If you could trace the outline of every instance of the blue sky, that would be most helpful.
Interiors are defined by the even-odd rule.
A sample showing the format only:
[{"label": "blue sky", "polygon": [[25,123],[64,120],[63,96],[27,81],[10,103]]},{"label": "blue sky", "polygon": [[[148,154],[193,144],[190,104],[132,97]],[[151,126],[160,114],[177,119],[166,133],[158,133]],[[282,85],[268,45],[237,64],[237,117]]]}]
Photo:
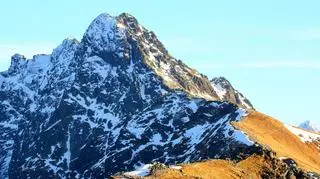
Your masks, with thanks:
[{"label": "blue sky", "polygon": [[229,0],[223,1],[204,0],[192,1],[172,1],[164,0],[155,2],[143,0],[135,1],[119,0],[115,1],[103,0],[80,1],[72,0],[65,1],[59,0],[52,1],[35,0],[25,1],[12,0],[0,2],[0,71],[7,70],[11,55],[15,53],[20,53],[32,58],[32,54],[43,53],[49,53],[67,37],[74,37],[80,40],[89,23],[103,11],[115,16],[123,12],[128,12],[136,17],[147,28],[154,31],[172,55],[211,78],[215,76],[224,76],[230,80],[234,86],[246,95],[257,109],[288,123],[295,124],[305,120],[310,120],[320,123],[320,85],[319,81],[320,75],[320,1],[316,0],[301,1],[297,0],[272,0],[266,1],[246,0],[234,2]]}]

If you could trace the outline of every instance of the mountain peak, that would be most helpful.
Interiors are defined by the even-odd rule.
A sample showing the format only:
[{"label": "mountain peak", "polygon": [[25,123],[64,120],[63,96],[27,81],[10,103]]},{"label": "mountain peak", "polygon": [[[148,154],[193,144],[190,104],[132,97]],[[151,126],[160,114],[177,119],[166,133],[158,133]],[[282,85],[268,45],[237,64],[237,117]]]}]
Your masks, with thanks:
[{"label": "mountain peak", "polygon": [[251,103],[248,99],[244,97],[244,95],[235,89],[234,88],[228,80],[224,77],[216,77],[211,80],[212,87],[219,97],[220,100],[224,101],[228,101],[238,105],[247,109],[253,109],[253,107]]},{"label": "mountain peak", "polygon": [[231,83],[224,77],[216,77],[212,79],[211,82],[213,83],[222,85],[224,88],[232,88]]},{"label": "mountain peak", "polygon": [[116,17],[116,18],[120,20],[121,18],[121,20],[125,20],[130,22],[134,22],[134,23],[138,24],[138,22],[136,18],[132,15],[128,13],[124,12],[125,13],[122,13]]},{"label": "mountain peak", "polygon": [[[59,69],[68,68],[69,64],[77,64],[70,62],[75,60],[75,54],[86,57],[84,59],[96,56],[103,60],[110,65],[116,67],[121,66],[122,69],[130,69],[131,72],[133,67],[140,63],[139,68],[143,65],[147,66],[154,73],[163,80],[164,84],[171,89],[177,89],[185,91],[192,97],[204,98],[211,101],[213,100],[228,101],[243,107],[252,109],[250,102],[240,93],[234,89],[228,80],[223,77],[215,78],[210,82],[207,77],[186,65],[181,61],[176,59],[170,55],[164,46],[153,32],[143,27],[133,15],[127,13],[123,13],[117,16],[112,16],[107,13],[102,13],[95,18],[90,24],[79,43],[76,39],[70,38],[65,39],[58,47],[53,50],[50,61],[52,67],[59,66],[59,68],[55,68],[56,72]],[[16,71],[24,65],[23,60],[19,61],[20,57],[16,55],[11,71]],[[224,93],[228,93],[225,97]]]},{"label": "mountain peak", "polygon": [[11,64],[8,71],[10,73],[15,73],[19,71],[26,63],[26,57],[20,54],[14,54],[11,58]]},{"label": "mountain peak", "polygon": [[[229,81],[223,77],[215,78],[211,84],[207,77],[190,68],[182,62],[171,56],[155,34],[142,26],[135,17],[127,13],[123,13],[117,16],[112,16],[106,13],[103,13],[93,20],[86,32],[82,40],[84,50],[88,57],[96,55],[102,58],[109,57],[107,62],[114,64],[124,64],[129,65],[128,62],[123,63],[123,59],[132,60],[132,59],[139,60],[150,68],[161,78],[162,78],[165,85],[172,89],[180,89],[188,93],[190,96],[204,98],[208,100],[213,100],[230,101],[243,107],[252,109],[253,108],[249,101],[240,93],[233,88]],[[228,92],[229,97],[217,94],[222,91],[212,89],[216,87],[220,88],[219,86]],[[132,58],[133,54],[135,56],[137,51],[143,58]],[[216,83],[218,85],[212,85]]]},{"label": "mountain peak", "polygon": [[140,36],[144,34],[144,32],[148,32],[148,30],[143,27],[139,23],[137,19],[133,16],[131,14],[125,13],[123,13],[116,17],[117,22],[117,26],[119,27],[126,28],[127,31],[132,35],[136,36]]},{"label": "mountain peak", "polygon": [[320,131],[320,126],[316,124],[309,120],[308,120],[304,122],[299,125],[300,128],[310,131],[319,133]]},{"label": "mountain peak", "polygon": [[71,47],[78,46],[80,43],[77,39],[73,38],[68,38],[64,39],[60,45],[53,50],[52,55],[55,56],[60,53],[62,53],[60,52],[64,49],[69,49]]},{"label": "mountain peak", "polygon": [[86,31],[83,37],[82,41],[85,42],[90,45],[91,49],[95,51],[100,51],[111,52],[115,51],[121,39],[124,39],[125,35],[123,29],[118,27],[117,24],[116,18],[106,13],[103,13],[93,20]]}]

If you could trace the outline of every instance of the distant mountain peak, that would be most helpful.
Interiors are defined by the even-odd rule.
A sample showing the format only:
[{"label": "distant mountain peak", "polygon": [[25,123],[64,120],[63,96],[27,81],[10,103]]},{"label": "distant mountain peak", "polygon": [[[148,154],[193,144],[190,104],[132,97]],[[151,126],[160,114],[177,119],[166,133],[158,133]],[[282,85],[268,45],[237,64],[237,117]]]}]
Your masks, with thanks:
[{"label": "distant mountain peak", "polygon": [[308,120],[302,123],[297,127],[299,127],[306,130],[314,132],[320,133],[320,126],[318,124],[311,122],[313,121]]}]

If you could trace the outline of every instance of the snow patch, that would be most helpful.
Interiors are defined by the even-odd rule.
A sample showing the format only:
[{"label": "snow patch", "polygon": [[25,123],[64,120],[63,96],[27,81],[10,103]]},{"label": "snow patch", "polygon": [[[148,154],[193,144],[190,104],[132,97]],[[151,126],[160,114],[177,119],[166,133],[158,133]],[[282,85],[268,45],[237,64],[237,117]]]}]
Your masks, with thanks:
[{"label": "snow patch", "polygon": [[170,165],[169,168],[172,169],[179,170],[183,168],[180,166]]},{"label": "snow patch", "polygon": [[216,84],[212,83],[212,86],[214,90],[221,100],[224,99],[224,95],[225,96],[227,92],[226,89],[223,88],[220,84]]},{"label": "snow patch", "polygon": [[191,101],[188,106],[193,112],[194,114],[198,109],[198,105],[193,101]]},{"label": "snow patch", "polygon": [[[146,164],[136,168],[136,170],[130,172],[126,172],[125,171],[124,176],[139,177],[144,177],[150,175],[150,168],[154,165],[150,164]],[[171,165],[168,167],[171,169],[177,170],[181,170],[182,168],[181,166]]]},{"label": "snow patch", "polygon": [[160,145],[161,143],[162,138],[161,134],[157,133],[158,134],[154,134],[151,140],[151,142],[152,142],[157,145]]},{"label": "snow patch", "polygon": [[145,164],[147,165],[142,165],[144,166],[139,167],[134,171],[124,173],[124,175],[133,176],[139,176],[144,177],[150,174],[150,167],[152,167],[152,164]]},{"label": "snow patch", "polygon": [[235,140],[236,140],[246,145],[250,146],[254,144],[254,142],[250,140],[248,136],[243,132],[238,130],[235,130],[235,131],[233,135]]},{"label": "snow patch", "polygon": [[70,142],[70,135],[71,137],[70,131],[70,127],[68,127],[67,138],[66,147],[67,151],[65,152],[63,158],[66,159],[68,170],[70,167],[71,157]]},{"label": "snow patch", "polygon": [[208,126],[208,124],[203,124],[205,125],[198,125],[192,128],[187,130],[185,134],[186,134],[186,136],[190,138],[190,140],[189,144],[192,145],[199,143],[200,143],[200,141],[201,137],[206,130],[207,130]]},{"label": "snow patch", "polygon": [[310,132],[307,131],[299,128],[288,125],[285,124],[285,127],[291,132],[300,138],[301,141],[306,142],[311,142],[315,141],[320,140],[320,134],[318,134]]},{"label": "snow patch", "polygon": [[244,116],[245,118],[248,114],[246,110],[241,108],[240,108],[235,112],[239,115],[236,117],[236,121],[238,122],[242,120],[243,118],[244,120]]}]

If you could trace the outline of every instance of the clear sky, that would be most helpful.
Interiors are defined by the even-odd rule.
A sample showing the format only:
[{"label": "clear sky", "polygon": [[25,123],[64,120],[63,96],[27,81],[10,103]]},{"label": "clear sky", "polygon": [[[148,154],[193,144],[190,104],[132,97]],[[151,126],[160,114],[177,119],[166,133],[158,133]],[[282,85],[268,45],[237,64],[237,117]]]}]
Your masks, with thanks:
[{"label": "clear sky", "polygon": [[168,0],[155,1],[139,0],[135,1],[123,0],[92,0],[88,1],[70,0],[32,0],[26,1],[16,0],[0,1],[0,71],[6,70],[10,62],[10,57],[15,53],[20,53],[32,58],[32,54],[43,53],[50,53],[65,37],[74,37],[81,40],[82,35],[91,21],[102,12],[106,12],[112,15],[117,15],[124,11],[133,15],[147,28],[154,31],[172,55],[211,78],[215,76],[225,76],[232,84],[249,98],[257,110],[261,111],[288,123],[295,124],[305,120],[311,120],[320,124],[320,19],[320,0],[273,0],[265,1],[249,0],[235,1],[227,0],[223,1],[205,0],[190,1]]}]

